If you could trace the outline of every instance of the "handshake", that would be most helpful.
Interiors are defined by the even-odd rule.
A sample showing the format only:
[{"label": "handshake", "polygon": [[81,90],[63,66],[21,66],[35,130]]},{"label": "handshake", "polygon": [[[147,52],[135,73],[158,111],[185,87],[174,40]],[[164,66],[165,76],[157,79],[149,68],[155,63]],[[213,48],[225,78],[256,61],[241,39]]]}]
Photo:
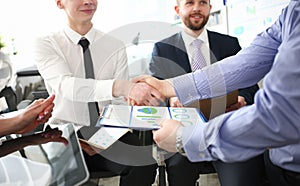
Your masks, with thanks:
[{"label": "handshake", "polygon": [[[113,87],[113,96],[118,97],[123,95],[130,105],[153,106],[157,106],[164,102],[166,98],[170,98],[169,103],[171,107],[180,107],[182,106],[177,97],[172,81],[168,80],[160,80],[155,78],[151,76],[142,76],[129,80],[115,80]],[[170,120],[162,120],[160,123],[161,128],[157,131],[153,131],[153,138],[157,145],[161,148],[166,150],[170,152],[177,152],[178,150],[176,142],[177,136],[178,131],[184,130],[182,124],[178,121],[168,119]],[[226,108],[226,112],[238,109],[246,105],[246,102],[243,96],[238,96],[238,102]],[[171,99],[175,97],[177,99]]]},{"label": "handshake", "polygon": [[[151,76],[142,76],[129,80],[131,81],[125,80],[115,80],[113,87],[113,96],[117,97],[124,96],[127,101],[130,105],[153,106],[158,106],[162,102],[164,102],[166,98],[175,97],[176,95],[172,82],[169,80],[160,80],[155,78]],[[181,123],[175,120],[163,120],[160,124],[161,128],[153,133],[153,138],[159,147],[171,152],[177,152],[176,145],[176,134],[178,129],[182,127]]]},{"label": "handshake", "polygon": [[130,105],[150,106],[157,106],[164,102],[166,98],[176,96],[172,83],[168,80],[160,80],[155,78],[151,76],[141,76],[131,79],[130,81],[126,80],[115,80],[112,91],[114,97],[124,96],[127,101]]}]

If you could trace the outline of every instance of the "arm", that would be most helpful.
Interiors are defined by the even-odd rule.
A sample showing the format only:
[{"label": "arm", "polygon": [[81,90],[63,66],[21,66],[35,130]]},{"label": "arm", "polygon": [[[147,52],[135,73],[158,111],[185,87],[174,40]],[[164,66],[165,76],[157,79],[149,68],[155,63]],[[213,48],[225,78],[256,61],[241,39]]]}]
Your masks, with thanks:
[{"label": "arm", "polygon": [[54,106],[53,101],[55,97],[54,95],[46,99],[47,100],[42,99],[34,101],[34,102],[24,109],[21,113],[16,116],[9,118],[1,118],[0,121],[1,125],[0,126],[0,136],[3,136],[15,133],[16,134],[22,134],[31,131],[37,127],[37,126],[46,122],[47,122],[50,117]]},{"label": "arm", "polygon": [[[245,99],[242,101],[245,101],[247,105],[250,105],[254,103],[254,97],[255,93],[259,90],[259,87],[256,83],[255,85],[248,87],[239,89],[238,92],[239,96],[243,97]],[[234,36],[232,43],[233,45],[231,50],[233,53],[229,56],[235,55],[241,50],[241,46],[240,46],[237,38],[235,37]],[[236,107],[237,109],[241,107]]]},{"label": "arm", "polygon": [[[259,36],[252,44],[252,46],[241,51],[236,56],[228,57],[221,61],[196,72],[181,76],[171,79],[175,86],[175,90],[182,104],[186,105],[195,100],[204,99],[220,96],[238,89],[251,86],[261,80],[270,69],[272,67],[274,59],[280,44],[278,40],[269,39],[270,41],[261,36]],[[270,43],[270,47],[266,48],[266,42]]]},{"label": "arm", "polygon": [[[189,159],[193,161],[208,161],[218,159],[225,161],[241,161],[257,155],[269,148],[274,148],[296,143],[300,141],[300,129],[299,125],[300,113],[300,98],[299,94],[300,90],[300,77],[299,79],[300,69],[298,55],[300,51],[299,39],[300,19],[296,14],[293,18],[293,25],[286,26],[282,29],[282,24],[291,21],[286,15],[288,9],[285,9],[279,20],[270,28],[258,36],[244,53],[238,55],[233,59],[240,59],[239,57],[245,53],[249,54],[250,59],[252,59],[251,51],[256,54],[258,63],[254,61],[255,64],[265,68],[266,62],[272,56],[274,48],[278,50],[276,54],[272,68],[264,80],[264,89],[259,90],[255,97],[255,104],[243,108],[236,111],[225,114],[212,120],[206,125],[198,125],[183,128],[183,141],[184,147]],[[265,42],[266,50],[259,44],[259,40]],[[257,71],[255,75],[260,74],[261,76],[266,69]],[[271,56],[268,58],[261,54],[261,50]],[[281,43],[276,46],[268,44],[277,42]],[[248,78],[238,77],[247,82]],[[252,69],[243,69],[247,71],[254,72]],[[293,13],[293,6],[289,12]],[[161,135],[157,138],[162,141]],[[288,62],[289,68],[285,68]],[[247,73],[247,76],[254,77]]]},{"label": "arm", "polygon": [[66,146],[68,143],[68,141],[64,138],[62,137],[62,133],[60,130],[56,129],[53,129],[45,131],[44,132],[26,136],[21,137],[4,141],[2,145],[0,145],[0,157],[2,157],[6,155],[19,150],[27,146],[32,145],[38,145],[50,142],[60,142],[65,144]]},{"label": "arm", "polygon": [[[70,64],[70,62],[63,52],[64,51],[60,48],[59,41],[54,40],[53,38],[46,37],[44,38],[38,38],[35,44],[35,60],[37,64],[37,67],[43,78],[44,79],[49,93],[54,93],[70,101],[85,102],[103,101],[113,97],[111,92],[112,88],[107,91],[98,91],[103,87],[112,87],[114,79],[107,80],[103,80],[99,81],[92,79],[87,79],[76,74],[83,74],[84,69],[82,61],[78,60],[82,58],[80,48],[79,46],[77,51],[73,48],[69,50],[74,50],[70,59],[71,60],[75,60],[79,62],[75,66]],[[74,94],[75,91],[78,94]]]},{"label": "arm", "polygon": [[[127,59],[124,47],[120,42],[110,43],[112,47],[102,46],[108,41],[115,41],[108,38],[98,40],[104,43],[95,43],[99,50],[103,49],[104,53],[94,62],[94,70],[95,76],[100,75],[100,79],[87,79],[82,76],[84,67],[81,60],[77,60],[82,58],[82,53],[79,46],[70,48],[72,51],[72,56],[64,56],[68,54],[63,54],[63,50],[60,46],[59,41],[49,38],[39,38],[36,42],[35,50],[37,65],[38,69],[45,81],[47,89],[50,93],[54,92],[55,94],[60,95],[60,98],[68,100],[72,102],[88,102],[109,101],[116,97],[120,97],[122,96],[137,99],[136,93],[144,98],[136,100],[137,103],[142,104],[146,104],[150,102],[155,102],[156,98],[151,95],[150,92],[140,88],[141,85],[136,85],[127,80],[128,78]],[[147,87],[148,90],[150,89],[154,92],[153,88],[143,84],[143,87]],[[77,63],[69,63],[73,60],[79,61]],[[102,91],[104,86],[107,91]],[[126,80],[121,80],[117,78],[123,78]],[[159,95],[158,91],[155,95]],[[122,86],[119,85],[123,82]]]}]

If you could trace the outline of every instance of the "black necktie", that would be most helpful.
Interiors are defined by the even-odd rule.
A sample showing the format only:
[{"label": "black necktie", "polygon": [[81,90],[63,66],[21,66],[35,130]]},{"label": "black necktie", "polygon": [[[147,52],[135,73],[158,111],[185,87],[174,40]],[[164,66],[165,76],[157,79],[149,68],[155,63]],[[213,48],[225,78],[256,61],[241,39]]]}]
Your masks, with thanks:
[{"label": "black necktie", "polygon": [[[94,79],[94,73],[93,64],[89,48],[89,42],[86,38],[82,38],[79,42],[79,43],[83,49],[84,62],[85,70],[85,77],[88,78]],[[89,102],[88,105],[90,120],[90,126],[95,126],[97,122],[99,113],[99,110],[97,102]]]}]

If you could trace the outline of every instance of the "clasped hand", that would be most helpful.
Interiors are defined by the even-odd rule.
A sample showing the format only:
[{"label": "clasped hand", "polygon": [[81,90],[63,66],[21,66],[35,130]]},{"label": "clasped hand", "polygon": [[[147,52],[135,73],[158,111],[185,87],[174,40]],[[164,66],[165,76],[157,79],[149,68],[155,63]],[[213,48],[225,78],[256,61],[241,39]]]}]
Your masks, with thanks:
[{"label": "clasped hand", "polygon": [[[151,76],[141,76],[131,80],[131,82],[135,84],[129,93],[128,100],[131,105],[150,105],[154,106],[158,105],[159,101],[166,98],[170,98],[170,106],[175,107],[181,107],[183,106],[180,102],[176,95],[173,85],[169,80],[159,80]],[[153,138],[157,145],[161,148],[166,150],[170,152],[176,152],[176,136],[177,130],[183,125],[179,121],[173,120],[162,120],[160,123],[160,129],[156,131],[153,131]],[[239,95],[237,103],[226,108],[226,113],[231,111],[236,110],[246,105],[245,99]],[[143,98],[147,98],[144,100],[143,102]]]},{"label": "clasped hand", "polygon": [[[131,80],[131,82],[136,84],[132,88],[127,99],[130,105],[150,105],[154,106],[159,105],[160,101],[164,101],[165,98],[173,97],[177,96],[176,95],[175,91],[171,82],[167,80],[159,80],[151,76],[141,76]],[[176,134],[179,127],[183,127],[179,121],[168,119],[170,120],[162,120],[160,123],[160,129],[153,132],[153,138],[159,147],[166,150],[170,152],[176,152]],[[144,97],[147,100],[142,101]]]}]

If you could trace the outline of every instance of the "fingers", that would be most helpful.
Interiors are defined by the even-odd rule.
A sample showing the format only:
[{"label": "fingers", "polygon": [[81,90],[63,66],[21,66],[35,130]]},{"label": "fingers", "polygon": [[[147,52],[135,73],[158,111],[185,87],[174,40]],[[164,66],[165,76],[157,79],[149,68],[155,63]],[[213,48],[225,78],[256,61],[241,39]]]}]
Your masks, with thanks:
[{"label": "fingers", "polygon": [[80,141],[81,148],[90,156],[92,156],[96,154],[101,152],[103,150],[98,148],[93,147],[86,143],[82,141]]},{"label": "fingers", "polygon": [[66,138],[62,137],[58,137],[56,138],[52,138],[52,140],[50,141],[55,142],[59,142],[65,144],[63,145],[68,145],[68,142]]},{"label": "fingers", "polygon": [[68,142],[66,138],[62,137],[62,131],[60,130],[57,129],[59,128],[56,128],[52,129],[48,129],[45,131],[39,134],[43,137],[49,141],[47,142],[58,142],[62,143],[66,145],[68,145]]},{"label": "fingers", "polygon": [[48,120],[51,116],[52,110],[53,112],[54,104],[53,102],[55,98],[55,95],[51,95],[53,96],[50,96],[46,99],[41,99],[37,100],[34,104],[39,104],[38,107],[39,108],[38,111],[39,112],[38,116],[36,120],[39,122],[44,122],[48,121]]},{"label": "fingers", "polygon": [[139,76],[131,79],[131,82],[135,83],[140,82],[146,82],[144,81],[148,78],[151,78],[153,76],[145,75],[141,75],[143,76]]},{"label": "fingers", "polygon": [[38,106],[42,108],[42,109],[46,108],[49,104],[53,103],[54,99],[55,99],[55,95],[52,95],[50,96],[46,99],[41,98],[33,101],[29,106],[29,107]]},{"label": "fingers", "polygon": [[179,97],[172,97],[169,99],[169,103],[170,107],[183,107],[183,106],[180,102],[178,98]]},{"label": "fingers", "polygon": [[160,105],[161,104],[159,103],[164,101],[164,98],[157,90],[145,83],[137,83],[133,84],[129,92],[128,101],[129,99],[129,104],[134,105],[151,105],[156,106]]},{"label": "fingers", "polygon": [[36,120],[40,122],[46,120],[48,120],[51,116],[53,114],[51,114],[53,110],[54,105],[55,104],[51,105],[51,109],[50,107],[39,113],[39,114]]},{"label": "fingers", "polygon": [[47,98],[48,99],[43,100],[42,104],[41,105],[41,106],[44,110],[49,109],[51,109],[52,106],[52,109],[54,105],[53,102],[55,98],[55,95],[52,95]]},{"label": "fingers", "polygon": [[176,134],[179,127],[182,127],[181,123],[175,120],[163,120],[160,124],[161,128],[158,130],[153,132],[153,139],[159,147],[164,149],[170,152],[176,152]]},{"label": "fingers", "polygon": [[236,110],[247,105],[247,103],[244,98],[245,97],[239,96],[238,97],[238,102],[234,104],[229,106],[226,108],[226,112],[230,112],[231,111]]}]

